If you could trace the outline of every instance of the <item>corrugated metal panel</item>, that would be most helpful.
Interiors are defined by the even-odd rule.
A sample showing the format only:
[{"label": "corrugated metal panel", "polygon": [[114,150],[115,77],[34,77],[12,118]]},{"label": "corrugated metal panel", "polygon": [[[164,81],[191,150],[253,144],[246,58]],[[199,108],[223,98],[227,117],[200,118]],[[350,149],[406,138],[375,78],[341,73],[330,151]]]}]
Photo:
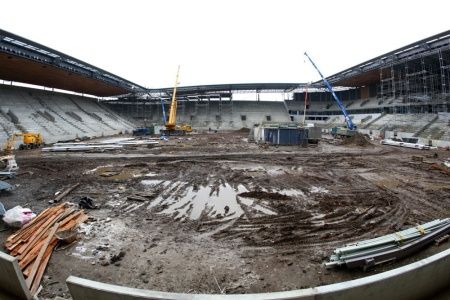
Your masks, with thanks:
[{"label": "corrugated metal panel", "polygon": [[298,130],[296,129],[279,129],[278,132],[279,136],[278,143],[280,145],[298,145],[299,143],[299,137]]}]

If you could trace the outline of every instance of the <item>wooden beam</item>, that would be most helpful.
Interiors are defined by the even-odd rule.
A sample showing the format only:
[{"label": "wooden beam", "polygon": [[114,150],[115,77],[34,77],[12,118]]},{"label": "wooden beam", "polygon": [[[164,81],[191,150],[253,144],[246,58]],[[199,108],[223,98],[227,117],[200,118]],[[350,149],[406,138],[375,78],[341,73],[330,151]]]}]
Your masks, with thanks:
[{"label": "wooden beam", "polygon": [[59,226],[59,223],[55,223],[47,237],[42,247],[41,248],[39,253],[35,261],[31,270],[30,275],[26,280],[26,285],[30,288],[40,264],[43,257],[50,242],[57,230]]}]

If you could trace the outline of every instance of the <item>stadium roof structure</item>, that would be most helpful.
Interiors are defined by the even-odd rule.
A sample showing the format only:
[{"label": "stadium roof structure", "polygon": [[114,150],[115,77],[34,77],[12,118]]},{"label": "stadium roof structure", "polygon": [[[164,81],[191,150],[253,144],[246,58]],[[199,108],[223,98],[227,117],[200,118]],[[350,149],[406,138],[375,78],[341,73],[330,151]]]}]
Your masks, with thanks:
[{"label": "stadium roof structure", "polygon": [[[336,86],[340,86],[355,87],[374,83],[380,80],[380,74],[383,68],[424,57],[437,53],[440,51],[450,49],[450,30],[446,31],[418,41],[374,58],[352,67],[335,74],[328,77],[329,82]],[[390,72],[387,68],[382,72]]]},{"label": "stadium roof structure", "polygon": [[[177,95],[182,96],[195,95],[218,94],[236,92],[292,92],[299,89],[312,86],[310,84],[302,83],[238,83],[236,84],[221,84],[207,85],[187,86],[183,86],[177,87]],[[173,90],[173,86],[168,88],[146,90],[151,93],[158,93],[171,94]]]},{"label": "stadium roof structure", "polygon": [[87,94],[103,97],[115,96],[146,89],[138,85],[111,73],[70,56],[12,33],[0,29],[0,79],[43,86]]},{"label": "stadium roof structure", "polygon": [[[50,87],[103,97],[133,94],[138,95],[155,95],[160,94],[171,95],[173,88],[148,89],[99,68],[45,46],[0,29],[0,79]],[[391,66],[425,57],[441,51],[450,49],[450,30],[449,30],[394,50],[330,76],[326,77],[333,86],[339,88],[357,87],[377,83],[380,79],[380,72],[387,75]],[[249,83],[184,86],[176,88],[179,96],[217,95],[235,92],[291,92],[308,87],[321,89],[325,87],[321,80],[311,84],[303,83]]]}]

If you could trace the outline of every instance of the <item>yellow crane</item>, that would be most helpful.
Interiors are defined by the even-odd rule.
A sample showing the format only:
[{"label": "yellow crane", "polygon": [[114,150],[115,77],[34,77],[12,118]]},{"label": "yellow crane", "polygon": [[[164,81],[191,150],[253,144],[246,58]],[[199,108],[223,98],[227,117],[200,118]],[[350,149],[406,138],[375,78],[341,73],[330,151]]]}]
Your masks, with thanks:
[{"label": "yellow crane", "polygon": [[166,129],[161,132],[164,135],[183,135],[187,132],[192,132],[192,128],[190,125],[186,124],[182,124],[178,127],[176,123],[177,107],[177,102],[176,97],[177,87],[179,79],[180,66],[178,66],[176,78],[172,97],[168,120],[165,125]]},{"label": "yellow crane", "polygon": [[22,143],[19,147],[19,149],[30,149],[39,148],[43,143],[43,138],[41,134],[40,133],[32,132],[28,132],[24,133],[13,133],[7,140],[4,147],[4,153],[7,155],[11,155],[17,137],[22,137],[23,139]]}]

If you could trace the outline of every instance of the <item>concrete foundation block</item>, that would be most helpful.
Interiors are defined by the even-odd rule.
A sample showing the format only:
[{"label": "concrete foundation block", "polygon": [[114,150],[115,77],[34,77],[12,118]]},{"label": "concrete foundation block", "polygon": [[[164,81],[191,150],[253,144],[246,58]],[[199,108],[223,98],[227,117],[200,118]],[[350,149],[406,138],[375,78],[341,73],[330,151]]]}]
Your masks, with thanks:
[{"label": "concrete foundation block", "polygon": [[5,253],[0,251],[0,299],[5,299],[26,300],[33,299],[27,287],[22,273],[20,269],[16,258],[9,255]]}]

